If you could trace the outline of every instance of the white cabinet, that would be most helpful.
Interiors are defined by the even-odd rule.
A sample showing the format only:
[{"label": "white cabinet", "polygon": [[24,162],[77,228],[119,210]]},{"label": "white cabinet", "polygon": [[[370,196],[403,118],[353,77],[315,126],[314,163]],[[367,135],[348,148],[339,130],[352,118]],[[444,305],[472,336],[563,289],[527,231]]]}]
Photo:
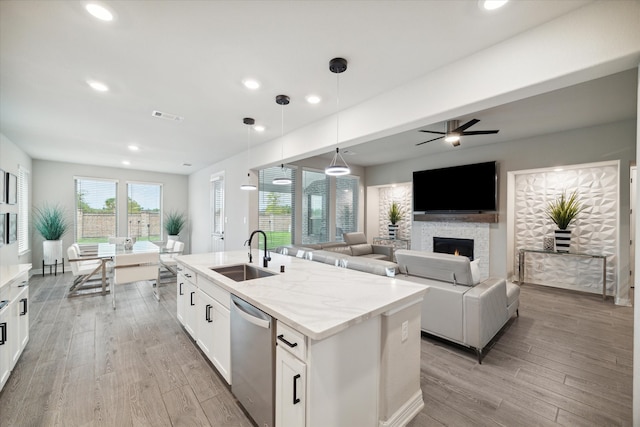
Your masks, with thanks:
[{"label": "white cabinet", "polygon": [[28,302],[28,286],[23,286],[18,294],[11,304],[10,315],[11,313],[12,333],[10,339],[10,347],[12,351],[11,358],[11,367],[15,366],[25,347],[28,341],[29,337]]},{"label": "white cabinet", "polygon": [[197,326],[197,297],[196,276],[195,271],[178,264],[177,287],[177,315],[178,319],[182,324],[190,335],[195,339],[197,338],[196,330]]},{"label": "white cabinet", "polygon": [[276,420],[275,425],[282,427],[305,427],[306,389],[306,365],[286,350],[284,350],[282,345],[278,345],[276,352]]},{"label": "white cabinet", "polygon": [[177,267],[178,271],[177,288],[177,318],[226,381],[231,385],[230,336],[230,293],[203,275],[179,263]]},{"label": "white cabinet", "polygon": [[0,391],[8,379],[11,371],[12,350],[10,347],[9,336],[10,338],[9,327],[12,327],[10,320],[10,306],[6,306],[0,310]]},{"label": "white cabinet", "polygon": [[0,288],[0,303],[2,307],[0,310],[0,389],[1,391],[8,379],[11,372],[18,361],[29,339],[28,300],[28,272],[24,271],[3,284]]},{"label": "white cabinet", "polygon": [[230,376],[230,311],[213,298],[199,288],[198,293],[198,336],[197,341],[198,345],[228,383],[231,381]]}]

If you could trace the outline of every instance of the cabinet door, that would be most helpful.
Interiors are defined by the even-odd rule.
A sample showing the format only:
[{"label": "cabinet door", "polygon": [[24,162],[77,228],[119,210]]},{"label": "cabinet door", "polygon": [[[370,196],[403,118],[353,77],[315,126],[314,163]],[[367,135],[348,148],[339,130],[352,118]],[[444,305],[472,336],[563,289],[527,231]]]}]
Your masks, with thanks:
[{"label": "cabinet door", "polygon": [[184,319],[187,300],[186,296],[186,292],[185,285],[186,279],[181,273],[177,277],[177,317],[179,321],[183,325],[185,325],[185,319]]},{"label": "cabinet door", "polygon": [[214,317],[213,308],[214,300],[208,295],[200,290],[198,290],[197,306],[197,314],[198,332],[197,343],[198,345],[209,359],[212,360],[213,356],[214,342],[214,336],[215,332],[214,325]]},{"label": "cabinet door", "polygon": [[12,368],[16,364],[29,339],[29,335],[28,294],[28,286],[25,286],[12,304],[13,306],[12,311],[14,318],[14,333],[15,339],[14,346],[12,349]]},{"label": "cabinet door", "polygon": [[197,298],[198,298],[196,286],[187,280],[184,285],[185,299],[185,312],[184,317],[185,321],[184,326],[188,333],[195,339],[197,339]]},{"label": "cabinet door", "polygon": [[214,342],[212,356],[211,360],[214,365],[229,384],[231,384],[230,347],[230,310],[214,300],[212,302],[212,310],[214,334]]},{"label": "cabinet door", "polygon": [[306,401],[305,397],[306,389],[306,365],[298,359],[278,345],[276,353],[276,427],[296,427],[305,426],[305,417]]},{"label": "cabinet door", "polygon": [[9,328],[11,327],[10,314],[11,307],[5,307],[5,308],[0,315],[0,391],[8,379],[11,369],[12,351],[9,340],[10,333]]}]

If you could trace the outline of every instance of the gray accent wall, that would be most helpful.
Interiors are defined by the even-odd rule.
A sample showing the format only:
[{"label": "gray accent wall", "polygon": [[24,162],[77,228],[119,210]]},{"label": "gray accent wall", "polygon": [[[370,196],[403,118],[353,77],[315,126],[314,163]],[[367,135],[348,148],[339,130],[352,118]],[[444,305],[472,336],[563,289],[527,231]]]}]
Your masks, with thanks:
[{"label": "gray accent wall", "polygon": [[[504,143],[484,145],[480,147],[473,147],[471,138],[467,143],[444,153],[366,168],[366,187],[387,185],[412,181],[412,171],[497,160],[499,167],[499,222],[490,226],[490,240],[491,256],[489,268],[490,275],[506,277],[512,274],[512,268],[507,263],[507,229],[506,225],[507,205],[506,201],[507,187],[507,172],[512,171],[613,160],[620,160],[620,213],[629,212],[630,202],[629,169],[636,156],[636,120],[629,120],[620,122],[552,134],[542,135],[532,138]],[[629,241],[629,215],[621,215],[620,228],[620,241]],[[629,270],[629,252],[623,250],[620,256],[620,271]],[[417,244],[420,240],[419,236],[412,235],[412,249],[422,250]],[[421,228],[414,224],[414,233]]]}]

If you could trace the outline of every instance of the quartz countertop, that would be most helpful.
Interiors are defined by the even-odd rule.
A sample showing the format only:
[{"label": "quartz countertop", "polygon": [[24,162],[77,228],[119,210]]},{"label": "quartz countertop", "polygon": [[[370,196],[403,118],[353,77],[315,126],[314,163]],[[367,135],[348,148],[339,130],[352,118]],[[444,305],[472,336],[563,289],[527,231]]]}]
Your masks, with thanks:
[{"label": "quartz countertop", "polygon": [[[210,269],[211,268],[248,262],[247,250],[186,255],[177,257],[177,261],[225,289],[314,340],[321,340],[348,328],[353,325],[386,312],[395,310],[422,300],[428,286],[402,280],[400,276],[392,277],[380,276],[289,256],[272,253],[268,269],[276,275],[240,282],[236,282]],[[258,255],[254,249],[254,266],[262,268],[262,250]],[[280,267],[284,266],[285,273],[280,273]]]},{"label": "quartz countertop", "polygon": [[3,287],[14,279],[21,274],[31,269],[31,264],[13,264],[11,265],[4,265],[0,266],[0,288]]}]

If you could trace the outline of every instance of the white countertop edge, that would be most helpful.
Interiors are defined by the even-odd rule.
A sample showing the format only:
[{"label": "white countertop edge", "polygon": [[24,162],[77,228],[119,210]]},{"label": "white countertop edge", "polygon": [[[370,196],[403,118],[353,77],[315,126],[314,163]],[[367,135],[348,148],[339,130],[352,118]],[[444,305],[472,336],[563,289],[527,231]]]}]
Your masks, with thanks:
[{"label": "white countertop edge", "polygon": [[27,263],[23,264],[18,264],[4,265],[0,266],[0,288],[4,287],[5,285],[9,283],[24,272],[28,272],[31,268],[33,264]]}]

